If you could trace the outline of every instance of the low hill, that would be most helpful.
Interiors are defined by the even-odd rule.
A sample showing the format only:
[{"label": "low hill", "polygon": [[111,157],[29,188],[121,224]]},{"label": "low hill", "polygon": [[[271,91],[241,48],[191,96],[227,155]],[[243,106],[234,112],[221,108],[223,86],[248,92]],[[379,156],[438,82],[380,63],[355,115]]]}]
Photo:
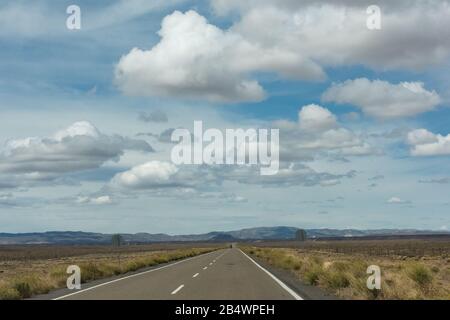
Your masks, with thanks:
[{"label": "low hill", "polygon": [[[285,240],[294,239],[297,228],[291,227],[280,226],[278,227],[265,227],[251,228],[231,231],[213,232],[204,234],[184,235],[152,234],[148,233],[122,234],[123,239],[127,243],[144,243],[167,242],[208,241],[220,241],[225,242],[259,240]],[[19,244],[107,244],[111,243],[112,234],[97,233],[76,231],[51,231],[53,232],[33,233],[0,233],[0,245]],[[450,235],[448,232],[443,232],[422,230],[402,229],[359,230],[353,229],[340,230],[338,229],[306,229],[308,237],[314,239],[327,238],[345,238],[397,236],[445,234]]]}]

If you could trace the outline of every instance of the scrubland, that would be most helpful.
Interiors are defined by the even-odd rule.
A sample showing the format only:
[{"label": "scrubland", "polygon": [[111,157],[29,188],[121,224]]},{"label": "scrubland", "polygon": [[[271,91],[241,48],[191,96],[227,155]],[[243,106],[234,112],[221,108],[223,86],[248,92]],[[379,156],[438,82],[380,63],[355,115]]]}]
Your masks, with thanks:
[{"label": "scrubland", "polygon": [[[370,254],[362,249],[361,245],[354,242],[352,250],[347,243],[342,250],[337,249],[339,244],[334,243],[332,249],[316,244],[311,247],[305,245],[299,248],[287,248],[253,247],[247,246],[243,248],[246,252],[276,267],[288,270],[294,274],[302,281],[307,284],[317,286],[330,293],[340,298],[349,299],[393,299],[397,300],[412,299],[441,299],[450,300],[450,256],[448,252],[441,250],[435,250],[436,254],[422,255],[414,255],[415,249],[411,248],[407,251],[410,255],[386,254],[386,247],[377,249],[373,247]],[[381,290],[369,290],[366,283],[369,276],[366,269],[371,265],[378,265],[381,270]]]},{"label": "scrubland", "polygon": [[106,246],[79,247],[73,246],[32,246],[0,247],[0,299],[20,299],[29,298],[35,295],[47,293],[52,290],[65,287],[68,275],[66,271],[69,265],[78,265],[81,270],[81,279],[82,283],[136,271],[142,268],[149,267],[210,252],[217,249],[210,244],[203,247],[190,247],[186,245],[178,246],[180,249],[175,249],[176,245],[162,246],[152,246],[140,246],[113,248]]}]

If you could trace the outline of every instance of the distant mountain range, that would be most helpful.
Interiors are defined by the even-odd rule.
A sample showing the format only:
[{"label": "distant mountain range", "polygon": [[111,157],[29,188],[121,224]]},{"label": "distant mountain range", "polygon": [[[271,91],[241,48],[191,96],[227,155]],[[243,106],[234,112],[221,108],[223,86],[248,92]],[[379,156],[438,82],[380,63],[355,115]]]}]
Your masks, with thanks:
[{"label": "distant mountain range", "polygon": [[[149,233],[121,234],[125,243],[180,242],[207,241],[225,242],[236,241],[267,240],[287,240],[295,238],[295,233],[299,228],[279,226],[281,227],[263,227],[221,232],[212,232],[204,234],[186,235],[150,234]],[[53,232],[33,233],[0,233],[0,245],[13,244],[107,244],[111,243],[112,234],[95,233],[76,231],[78,232],[66,231],[51,231]],[[345,229],[346,230],[332,229],[306,229],[308,238],[340,238],[363,237],[378,237],[413,236],[443,234],[450,235],[450,232],[440,231],[419,230],[409,229],[389,229],[367,230]]]}]

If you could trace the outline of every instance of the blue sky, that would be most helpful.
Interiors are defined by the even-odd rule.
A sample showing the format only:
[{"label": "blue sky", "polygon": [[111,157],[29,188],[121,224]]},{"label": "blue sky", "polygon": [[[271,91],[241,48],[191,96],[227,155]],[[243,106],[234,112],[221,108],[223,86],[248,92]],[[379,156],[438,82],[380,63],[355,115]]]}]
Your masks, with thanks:
[{"label": "blue sky", "polygon": [[[43,1],[3,1],[0,5],[0,226],[0,232],[71,230],[110,232],[142,232],[191,233],[259,226],[288,225],[310,228],[409,228],[445,230],[449,227],[450,155],[449,103],[450,73],[450,7],[448,1],[399,1],[395,4],[380,0],[382,30],[367,30],[366,4],[349,1],[221,1],[105,1],[94,4],[90,1],[76,1],[81,10],[81,30],[68,30],[66,9],[73,1],[60,1],[57,5]],[[213,168],[179,167],[174,175],[169,171],[171,144],[163,140],[162,132],[179,127],[191,128],[194,120],[202,120],[206,127],[224,128],[280,128],[281,167],[285,169],[281,175],[266,180],[256,176],[254,171],[235,168]],[[131,173],[139,180],[138,187],[124,184],[122,179]],[[153,119],[155,114],[164,114],[168,119]],[[315,126],[306,128],[306,120]],[[163,188],[160,179],[167,179]]]}]

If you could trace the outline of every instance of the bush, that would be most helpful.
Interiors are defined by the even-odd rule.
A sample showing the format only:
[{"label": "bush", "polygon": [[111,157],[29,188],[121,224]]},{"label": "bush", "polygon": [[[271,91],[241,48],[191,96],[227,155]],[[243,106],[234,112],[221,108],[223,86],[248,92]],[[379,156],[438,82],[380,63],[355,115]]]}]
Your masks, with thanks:
[{"label": "bush", "polygon": [[81,282],[84,283],[88,281],[94,280],[99,278],[103,276],[103,272],[99,267],[97,264],[93,263],[86,263],[88,264],[80,265],[81,273]]},{"label": "bush", "polygon": [[432,283],[433,277],[429,269],[422,265],[416,265],[411,268],[411,269],[409,273],[409,277],[414,281],[421,286],[426,286]]},{"label": "bush", "polygon": [[345,288],[349,286],[350,285],[350,281],[346,275],[342,272],[328,272],[325,277],[327,285],[332,288],[335,289]]},{"label": "bush", "polygon": [[434,265],[431,269],[432,272],[435,273],[439,273],[440,270],[439,267],[435,266]]},{"label": "bush", "polygon": [[309,270],[305,272],[304,276],[307,283],[311,285],[314,285],[318,284],[320,277],[323,272],[322,270],[316,267],[317,268],[312,268]]},{"label": "bush", "polygon": [[[162,256],[157,256],[159,257],[155,257],[154,262],[155,260],[156,264],[160,264],[169,262],[169,258]],[[189,253],[187,256],[190,257]],[[171,259],[174,260],[174,258]]]},{"label": "bush", "polygon": [[0,300],[19,300],[21,297],[20,293],[15,289],[13,288],[4,287],[0,287]]},{"label": "bush", "polygon": [[302,267],[302,263],[300,262],[296,262],[293,267],[293,268],[295,271],[299,271]]},{"label": "bush", "polygon": [[282,268],[290,270],[292,267],[294,262],[292,258],[293,257],[285,257],[277,259],[277,265]]},{"label": "bush", "polygon": [[127,263],[125,267],[125,272],[133,272],[138,270],[142,268],[143,266],[142,262],[138,261],[131,261]]},{"label": "bush", "polygon": [[339,261],[332,263],[332,268],[337,271],[342,272],[348,271],[350,267],[349,263]]},{"label": "bush", "polygon": [[14,284],[14,288],[18,293],[21,299],[22,298],[27,298],[31,297],[32,293],[31,287],[28,282],[19,281]]},{"label": "bush", "polygon": [[316,256],[312,256],[311,259],[312,262],[316,264],[321,265],[323,264],[323,259],[320,257]]}]

